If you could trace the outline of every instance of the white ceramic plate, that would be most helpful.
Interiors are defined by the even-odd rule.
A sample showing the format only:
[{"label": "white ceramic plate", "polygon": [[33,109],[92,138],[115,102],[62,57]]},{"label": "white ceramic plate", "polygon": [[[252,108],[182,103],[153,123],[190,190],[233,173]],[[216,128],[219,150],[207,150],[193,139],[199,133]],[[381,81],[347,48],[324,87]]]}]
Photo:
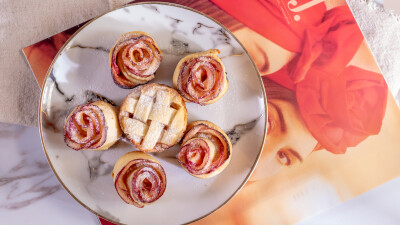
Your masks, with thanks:
[{"label": "white ceramic plate", "polygon": [[[266,133],[266,101],[262,83],[254,63],[244,48],[231,33],[218,23],[204,15],[193,10],[173,4],[152,3],[130,5],[107,13],[91,21],[72,37],[59,52],[49,70],[42,94],[40,108],[40,127],[42,140],[46,155],[54,172],[67,191],[81,204],[95,214],[115,223],[126,224],[179,224],[192,222],[209,214],[223,205],[237,193],[245,183],[254,169],[260,155]],[[112,100],[119,106],[130,91],[118,87],[113,82],[108,64],[109,50],[121,34],[134,30],[145,31],[153,37],[163,53],[164,58],[153,82],[162,83],[172,86],[172,75],[178,61],[187,54],[214,48],[220,49],[220,56],[225,66],[230,86],[224,97],[215,103],[207,106],[187,103],[189,122],[197,120],[208,120],[218,125],[230,135],[233,143],[233,153],[231,161],[227,168],[219,175],[209,179],[199,179],[191,176],[182,169],[175,157],[179,149],[178,145],[154,156],[163,164],[167,177],[167,187],[163,196],[153,204],[141,209],[124,203],[115,190],[110,173],[116,160],[128,151],[136,150],[134,146],[121,140],[109,150],[101,152],[85,151],[74,151],[65,145],[63,137],[63,125],[66,117],[76,105],[88,102],[87,91],[95,92]]]}]

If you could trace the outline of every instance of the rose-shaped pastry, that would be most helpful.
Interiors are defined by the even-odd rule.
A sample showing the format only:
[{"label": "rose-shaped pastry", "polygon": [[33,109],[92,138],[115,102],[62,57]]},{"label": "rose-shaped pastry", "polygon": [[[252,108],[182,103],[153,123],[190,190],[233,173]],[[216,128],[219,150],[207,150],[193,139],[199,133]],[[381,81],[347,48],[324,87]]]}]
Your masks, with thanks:
[{"label": "rose-shaped pastry", "polygon": [[162,166],[154,157],[139,151],[135,151],[133,152],[129,152],[118,159],[114,167],[112,174],[113,179],[116,190],[120,197],[127,203],[135,206],[141,208],[154,202],[160,198],[163,195],[166,188],[166,175]]},{"label": "rose-shaped pastry", "polygon": [[110,51],[109,62],[110,63],[112,76],[115,83],[122,88],[132,88],[140,84],[146,83],[154,78],[154,74],[160,65],[162,58],[162,53],[151,36],[144,32],[138,31],[134,31],[123,34],[117,41]]},{"label": "rose-shaped pastry", "polygon": [[165,85],[152,83],[139,86],[133,89],[129,95],[125,99],[121,106],[119,117],[120,126],[128,139],[141,151],[148,152],[161,152],[170,147],[176,144],[181,140],[187,125],[187,119],[188,115],[183,98],[179,94],[176,90]]},{"label": "rose-shaped pastry", "polygon": [[217,55],[221,52],[216,49],[211,49],[206,51],[189,55],[180,60],[175,70],[173,77],[173,82],[174,86],[184,98],[185,100],[203,105],[208,104],[212,104],[222,97],[226,92],[229,86],[226,77],[225,68],[220,58]]},{"label": "rose-shaped pastry", "polygon": [[177,158],[183,168],[192,175],[199,178],[210,178],[220,173],[229,163],[231,156],[232,146],[230,140],[223,130],[216,125],[208,121],[197,121],[188,125],[188,131],[185,135],[181,145],[179,153],[177,154]]},{"label": "rose-shaped pastry", "polygon": [[64,128],[65,132],[64,135],[64,139],[67,146],[75,150],[81,150],[85,149],[96,150],[105,150],[112,146],[120,137],[122,133],[117,118],[117,109],[108,103],[101,101],[98,101],[84,105],[77,105],[67,118]]}]

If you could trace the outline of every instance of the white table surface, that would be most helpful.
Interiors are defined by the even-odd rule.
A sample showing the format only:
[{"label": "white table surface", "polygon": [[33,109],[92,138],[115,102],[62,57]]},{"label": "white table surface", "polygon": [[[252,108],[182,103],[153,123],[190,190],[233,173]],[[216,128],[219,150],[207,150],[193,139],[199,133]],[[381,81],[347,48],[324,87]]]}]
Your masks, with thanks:
[{"label": "white table surface", "polygon": [[[45,225],[50,224],[65,225],[99,225],[97,217],[85,209],[78,203],[63,189],[49,167],[41,146],[38,128],[18,126],[14,125],[0,124],[0,224],[14,225],[31,224]],[[400,224],[400,177],[399,177],[338,206],[299,223],[303,225],[363,224],[368,225],[382,224],[389,225]],[[400,9],[400,0],[374,0],[384,3],[387,8]]]},{"label": "white table surface", "polygon": [[0,153],[0,224],[9,225],[34,225],[38,224],[43,225],[51,224],[64,225],[78,225],[82,224],[89,225],[98,225],[98,218],[85,209],[70,196],[61,186],[51,170],[48,164],[41,146],[40,137],[38,128],[9,125],[0,123],[0,144],[1,148]]},{"label": "white table surface", "polygon": [[386,9],[392,10],[396,13],[400,15],[400,1],[398,0],[374,0],[377,1],[383,1],[385,8]]}]

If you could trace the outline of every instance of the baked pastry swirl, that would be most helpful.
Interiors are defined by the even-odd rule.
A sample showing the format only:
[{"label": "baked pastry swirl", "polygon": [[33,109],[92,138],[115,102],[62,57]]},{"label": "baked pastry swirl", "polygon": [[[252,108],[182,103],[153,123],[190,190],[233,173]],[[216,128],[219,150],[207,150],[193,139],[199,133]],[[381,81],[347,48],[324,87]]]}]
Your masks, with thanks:
[{"label": "baked pastry swirl", "polygon": [[114,82],[119,86],[123,88],[132,88],[140,84],[146,83],[154,78],[154,74],[160,65],[162,58],[162,53],[151,36],[145,32],[137,31],[133,31],[124,34],[120,37],[110,51],[109,62],[111,67],[111,71]]},{"label": "baked pastry swirl", "polygon": [[186,128],[188,116],[184,101],[176,90],[164,85],[153,83],[139,86],[133,89],[129,95],[125,99],[121,106],[119,117],[120,126],[128,139],[140,150],[146,152],[160,152],[178,143],[182,137]]},{"label": "baked pastry swirl", "polygon": [[67,118],[64,128],[64,139],[67,146],[75,150],[81,150],[85,149],[96,150],[105,150],[112,146],[120,137],[122,133],[117,118],[117,109],[108,103],[101,101],[98,101],[88,104],[76,106]]},{"label": "baked pastry swirl", "polygon": [[166,187],[166,175],[162,166],[154,157],[139,151],[134,151],[126,154],[119,158],[114,166],[112,174],[113,179],[116,190],[120,197],[127,203],[135,206],[141,208],[156,201],[164,194]]},{"label": "baked pastry swirl", "polygon": [[173,77],[173,82],[174,86],[184,98],[187,102],[188,101],[204,105],[214,103],[225,94],[229,86],[226,77],[225,68],[220,58],[217,55],[221,52],[216,49],[211,49],[206,51],[189,55],[180,60],[175,70]]},{"label": "baked pastry swirl", "polygon": [[207,178],[212,177],[220,173],[229,163],[231,156],[232,146],[230,140],[223,130],[216,125],[208,121],[197,121],[188,125],[188,130],[183,139],[177,158],[183,168],[192,175],[199,178]]}]

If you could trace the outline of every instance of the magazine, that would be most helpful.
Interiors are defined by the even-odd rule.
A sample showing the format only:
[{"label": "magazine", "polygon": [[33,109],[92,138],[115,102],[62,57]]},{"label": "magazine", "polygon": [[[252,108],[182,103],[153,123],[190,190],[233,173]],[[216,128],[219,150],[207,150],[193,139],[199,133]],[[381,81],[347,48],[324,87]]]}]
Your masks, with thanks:
[{"label": "magazine", "polygon": [[[400,144],[399,140],[400,128],[400,111],[394,100],[366,42],[345,0],[210,0],[189,1],[181,0],[170,0],[165,2],[177,3],[202,12],[219,21],[231,31],[242,43],[251,55],[259,70],[264,84],[268,101],[268,126],[265,146],[259,162],[251,178],[241,191],[228,203],[210,215],[193,224],[293,224],[328,209],[357,196],[400,175]],[[62,45],[86,22],[22,49],[40,86],[42,87],[48,68]],[[102,224],[111,224],[102,219]]]}]

